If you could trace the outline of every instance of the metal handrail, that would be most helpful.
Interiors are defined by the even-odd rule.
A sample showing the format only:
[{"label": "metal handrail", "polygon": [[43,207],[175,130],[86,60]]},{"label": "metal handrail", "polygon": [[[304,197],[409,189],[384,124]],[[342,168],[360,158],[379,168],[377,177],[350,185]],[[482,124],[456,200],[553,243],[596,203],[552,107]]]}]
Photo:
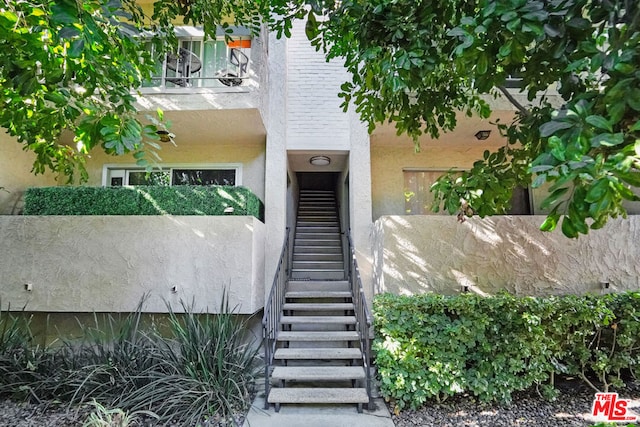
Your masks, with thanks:
[{"label": "metal handrail", "polygon": [[372,401],[371,360],[371,335],[373,320],[368,307],[357,262],[355,249],[349,231],[346,235],[349,249],[350,258],[348,275],[348,279],[353,297],[358,331],[360,334],[360,343],[362,355],[362,360],[366,375],[366,388],[369,399],[369,405]]},{"label": "metal handrail", "polygon": [[289,276],[290,249],[289,236],[290,229],[287,226],[284,240],[273,283],[266,303],[264,309],[264,313],[262,321],[265,371],[265,409],[269,408],[268,398],[270,386],[269,376],[277,343],[277,335],[280,315],[284,301],[286,286]]}]

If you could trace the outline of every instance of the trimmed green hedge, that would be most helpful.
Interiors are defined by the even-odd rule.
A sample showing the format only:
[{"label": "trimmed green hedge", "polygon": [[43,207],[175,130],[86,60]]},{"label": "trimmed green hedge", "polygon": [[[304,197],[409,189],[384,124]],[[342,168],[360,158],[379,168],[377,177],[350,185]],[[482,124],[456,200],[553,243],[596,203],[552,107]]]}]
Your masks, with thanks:
[{"label": "trimmed green hedge", "polygon": [[29,215],[206,215],[225,215],[225,208],[233,208],[231,215],[252,215],[264,221],[264,206],[258,197],[245,187],[225,186],[146,186],[124,187],[62,187],[50,187],[30,188],[26,191],[24,214]]},{"label": "trimmed green hedge", "polygon": [[409,297],[387,294],[376,295],[373,303],[376,331],[374,347],[383,396],[394,401],[399,409],[420,407],[429,399],[440,400],[459,393],[469,393],[484,401],[510,402],[513,392],[535,387],[550,398],[557,393],[553,386],[554,374],[564,374],[579,377],[595,388],[605,391],[612,387],[622,387],[624,378],[630,374],[640,378],[640,292],[619,294],[538,298],[513,296],[505,294],[489,297],[472,294],[449,296],[427,294]]}]

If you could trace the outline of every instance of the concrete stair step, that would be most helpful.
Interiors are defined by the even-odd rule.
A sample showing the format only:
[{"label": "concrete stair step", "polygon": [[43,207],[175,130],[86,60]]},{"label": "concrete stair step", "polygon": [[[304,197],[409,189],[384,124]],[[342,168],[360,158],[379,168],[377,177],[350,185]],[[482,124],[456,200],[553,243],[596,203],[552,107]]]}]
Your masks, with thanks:
[{"label": "concrete stair step", "polygon": [[292,266],[293,270],[302,270],[306,269],[311,270],[338,270],[342,271],[344,268],[344,263],[341,261],[324,261],[320,260],[306,261],[294,261]]},{"label": "concrete stair step", "polygon": [[317,290],[338,291],[350,291],[350,285],[348,281],[344,280],[332,280],[328,281],[324,280],[304,280],[302,281],[290,280],[287,285],[287,290],[292,291],[313,291]]},{"label": "concrete stair step", "polygon": [[362,388],[272,388],[268,397],[268,402],[273,404],[284,403],[332,403],[336,404],[345,403],[368,403],[369,401],[366,389]]},{"label": "concrete stair step", "polygon": [[327,206],[307,205],[303,205],[298,207],[297,217],[300,217],[312,215],[329,216],[333,216],[337,217],[338,215],[336,206]]},{"label": "concrete stair step", "polygon": [[278,360],[353,360],[362,358],[362,353],[360,349],[356,348],[278,348],[274,354],[274,358]]},{"label": "concrete stair step", "polygon": [[285,293],[285,298],[289,299],[290,298],[339,298],[343,299],[352,297],[351,291],[340,291],[320,290],[317,291],[289,291]]},{"label": "concrete stair step", "polygon": [[335,253],[309,252],[295,253],[294,251],[293,261],[326,261],[343,262],[343,257],[342,253]]},{"label": "concrete stair step", "polygon": [[300,247],[313,246],[326,246],[341,247],[341,243],[339,238],[333,238],[329,239],[325,238],[318,239],[305,237],[301,238],[296,237],[294,244],[294,253],[296,248]]},{"label": "concrete stair step", "polygon": [[343,269],[320,269],[322,270],[314,269],[293,269],[291,273],[292,279],[303,280],[343,280],[345,277],[345,273]]},{"label": "concrete stair step", "polygon": [[360,334],[356,331],[278,331],[277,336],[277,341],[296,341],[300,342],[337,341],[356,341],[360,339]]},{"label": "concrete stair step", "polygon": [[308,198],[310,199],[303,199],[298,202],[298,211],[302,208],[310,208],[317,207],[324,208],[328,206],[335,209],[337,205],[335,199],[327,198],[319,198],[315,199]]},{"label": "concrete stair step", "polygon": [[305,221],[297,221],[296,231],[302,231],[300,230],[308,231],[312,231],[325,228],[330,228],[332,232],[340,232],[339,228],[340,226],[338,222],[333,220],[329,220],[323,221],[320,220],[316,221],[312,221],[309,220]]},{"label": "concrete stair step", "polygon": [[341,236],[339,232],[323,232],[309,231],[303,230],[305,231],[297,231],[295,234],[296,240],[301,239],[324,240],[341,241]]},{"label": "concrete stair step", "polygon": [[298,202],[298,207],[303,206],[336,206],[336,200],[332,197],[302,197]]},{"label": "concrete stair step", "polygon": [[286,303],[282,307],[283,311],[314,311],[318,312],[325,311],[347,311],[354,310],[354,303]]},{"label": "concrete stair step", "polygon": [[342,254],[342,246],[301,246],[299,245],[294,248],[293,254],[295,255],[308,253],[319,254]]},{"label": "concrete stair step", "polygon": [[352,325],[356,324],[356,320],[355,316],[282,316],[280,320],[280,324],[287,324],[291,325],[298,324],[331,325]]},{"label": "concrete stair step", "polygon": [[297,221],[298,223],[302,222],[304,223],[308,222],[312,222],[315,224],[327,223],[329,224],[338,223],[338,215],[298,215]]},{"label": "concrete stair step", "polygon": [[359,366],[276,366],[273,371],[271,377],[274,380],[281,380],[288,381],[292,380],[301,381],[339,381],[364,379],[366,375],[363,367]]},{"label": "concrete stair step", "polygon": [[340,234],[340,229],[338,225],[328,225],[320,223],[319,224],[305,225],[298,224],[296,228],[296,234],[301,233],[325,234],[324,233]]}]

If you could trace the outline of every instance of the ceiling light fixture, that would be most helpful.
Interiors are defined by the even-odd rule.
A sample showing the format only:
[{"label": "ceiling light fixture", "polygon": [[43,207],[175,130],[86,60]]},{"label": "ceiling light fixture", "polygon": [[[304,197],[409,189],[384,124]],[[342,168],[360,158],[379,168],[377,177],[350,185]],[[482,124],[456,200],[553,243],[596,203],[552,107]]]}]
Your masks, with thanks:
[{"label": "ceiling light fixture", "polygon": [[479,140],[485,140],[489,138],[491,131],[489,130],[479,130],[474,136]]},{"label": "ceiling light fixture", "polygon": [[330,164],[331,160],[328,156],[314,156],[309,159],[310,163],[315,166],[326,166]]}]

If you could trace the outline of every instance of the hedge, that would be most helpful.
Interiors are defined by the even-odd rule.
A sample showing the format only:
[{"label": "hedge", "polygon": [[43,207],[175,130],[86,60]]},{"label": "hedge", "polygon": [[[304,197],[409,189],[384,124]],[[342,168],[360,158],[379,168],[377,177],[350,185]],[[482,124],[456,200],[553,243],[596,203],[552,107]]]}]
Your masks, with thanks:
[{"label": "hedge", "polygon": [[510,402],[513,392],[534,387],[549,398],[558,394],[553,385],[554,376],[560,374],[575,376],[585,381],[594,389],[606,391],[611,387],[623,387],[625,378],[640,376],[640,292],[619,294],[552,297],[545,298],[517,297],[505,294],[489,297],[470,294],[447,296],[428,294],[413,296],[382,294],[375,297],[373,306],[376,330],[374,346],[382,396],[394,401],[398,410],[408,407],[417,409],[430,399],[440,401],[455,394],[469,393],[484,401]]},{"label": "hedge", "polygon": [[[91,187],[85,186],[77,187],[62,186],[58,187],[48,187],[30,188],[26,191],[24,215],[205,215],[252,215],[264,221],[264,206],[258,197],[245,187],[225,186],[146,186],[124,187]],[[233,208],[233,213],[225,213],[226,208]]]}]

